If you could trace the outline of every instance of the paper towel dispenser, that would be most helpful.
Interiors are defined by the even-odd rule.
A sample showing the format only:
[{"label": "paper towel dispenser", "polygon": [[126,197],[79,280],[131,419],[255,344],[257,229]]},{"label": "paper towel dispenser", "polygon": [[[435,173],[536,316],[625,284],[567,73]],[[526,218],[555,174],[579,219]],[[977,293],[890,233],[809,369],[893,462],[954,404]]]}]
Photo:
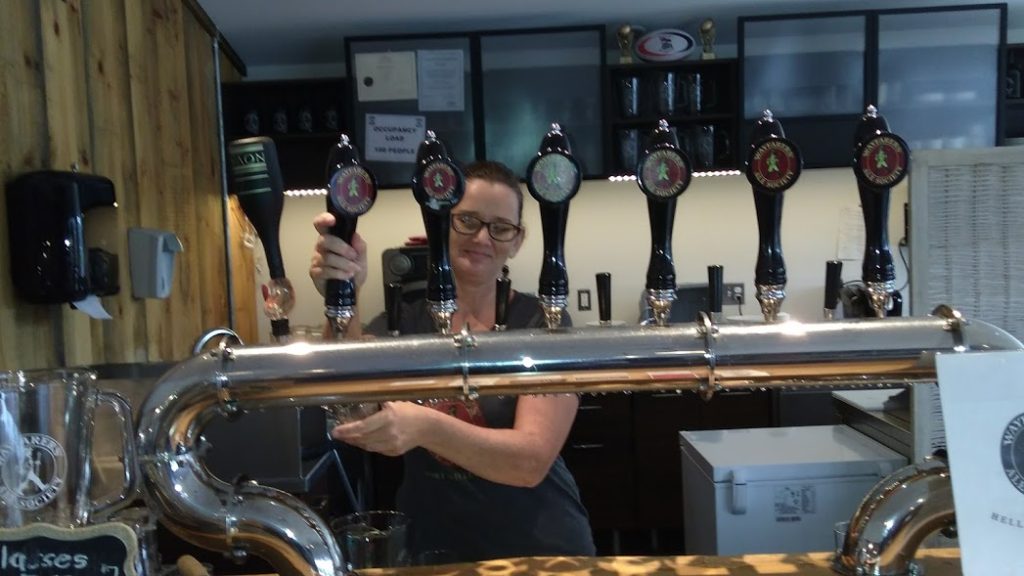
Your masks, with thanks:
[{"label": "paper towel dispenser", "polygon": [[138,228],[129,228],[128,233],[132,293],[134,298],[165,298],[169,296],[173,278],[175,254],[183,251],[183,245],[172,231]]},{"label": "paper towel dispenser", "polygon": [[97,206],[116,206],[114,184],[108,179],[100,176],[64,171],[35,171],[20,175],[6,185],[7,211],[11,261],[10,272],[16,292],[23,300],[39,304],[73,303],[91,294],[109,295],[118,292],[116,255],[97,249],[88,249],[85,244],[83,225],[84,213]]}]

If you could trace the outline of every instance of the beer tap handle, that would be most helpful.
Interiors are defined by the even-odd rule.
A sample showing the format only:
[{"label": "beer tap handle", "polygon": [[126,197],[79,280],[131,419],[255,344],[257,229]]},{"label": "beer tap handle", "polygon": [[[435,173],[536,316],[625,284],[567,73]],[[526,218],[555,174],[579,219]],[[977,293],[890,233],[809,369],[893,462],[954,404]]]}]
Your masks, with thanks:
[{"label": "beer tap handle", "polygon": [[231,141],[228,146],[232,193],[237,196],[240,206],[261,240],[266,258],[270,281],[262,287],[265,313],[270,320],[274,339],[279,342],[286,342],[290,335],[288,315],[294,305],[294,292],[285,272],[279,241],[279,229],[284,200],[283,183],[274,141],[266,137],[253,137]]},{"label": "beer tap handle", "polygon": [[[359,216],[365,214],[374,204],[377,193],[377,184],[375,178],[360,162],[358,150],[346,135],[342,134],[338,142],[330,152],[327,165],[327,194],[326,203],[327,211],[335,217],[335,223],[330,230],[331,234],[350,244],[355,233]],[[334,340],[343,338],[355,313],[356,299],[356,288],[352,280],[328,279],[325,288],[325,314]]]},{"label": "beer tap handle", "polygon": [[496,280],[495,318],[494,331],[504,331],[507,326],[508,318],[509,300],[511,292],[511,280],[505,276],[500,276]]},{"label": "beer tap handle", "polygon": [[781,221],[783,206],[783,192],[795,184],[802,170],[802,158],[796,145],[785,137],[781,123],[774,117],[770,110],[765,110],[762,116],[754,125],[751,137],[751,145],[746,161],[747,177],[752,186],[759,231],[759,247],[755,273],[755,285],[758,299],[765,321],[776,322],[785,295],[786,272],[781,243]]},{"label": "beer tap handle", "polygon": [[452,329],[452,317],[457,308],[456,301],[456,291],[449,256],[450,211],[463,197],[465,186],[463,173],[445,147],[432,130],[428,130],[425,139],[418,148],[416,165],[412,181],[413,196],[420,205],[428,242],[428,261],[427,300],[432,318],[438,331],[442,334],[450,334]]},{"label": "beer tap handle", "polygon": [[652,246],[645,284],[647,301],[652,311],[654,323],[659,326],[667,325],[675,295],[676,286],[675,271],[671,248],[676,200],[689,186],[692,175],[692,166],[688,157],[679,147],[675,134],[670,130],[667,121],[662,119],[651,134],[638,164],[637,183],[647,198]]},{"label": "beer tap handle", "polygon": [[724,289],[723,280],[724,270],[721,265],[710,265],[708,268],[708,305],[711,318],[716,323],[721,321],[723,305],[723,293]]},{"label": "beer tap handle", "polygon": [[394,282],[386,284],[385,293],[385,303],[387,327],[388,333],[392,336],[400,336],[402,292],[403,293],[401,284]]},{"label": "beer tap handle", "polygon": [[555,122],[542,140],[537,154],[527,166],[526,181],[529,192],[539,203],[543,235],[544,251],[539,282],[538,295],[548,329],[553,330],[561,326],[563,313],[567,306],[569,288],[564,252],[564,243],[570,199],[576,195],[581,183],[581,172],[579,164],[572,153],[569,138]]},{"label": "beer tap handle", "polygon": [[601,325],[611,325],[612,318],[611,307],[611,273],[603,272],[595,275],[597,289],[597,293],[599,313],[599,320]]},{"label": "beer tap handle", "polygon": [[828,320],[834,319],[840,296],[840,291],[842,283],[842,261],[838,260],[829,260],[826,266],[826,275],[824,297],[824,318]]},{"label": "beer tap handle", "polygon": [[890,190],[904,179],[908,171],[910,151],[904,140],[896,134],[891,133],[887,122],[874,106],[868,106],[858,125],[855,136],[853,166],[857,181],[865,225],[865,249],[862,268],[862,277],[871,307],[877,317],[884,317],[891,304],[892,294],[895,290],[895,269],[888,239],[888,229]]}]

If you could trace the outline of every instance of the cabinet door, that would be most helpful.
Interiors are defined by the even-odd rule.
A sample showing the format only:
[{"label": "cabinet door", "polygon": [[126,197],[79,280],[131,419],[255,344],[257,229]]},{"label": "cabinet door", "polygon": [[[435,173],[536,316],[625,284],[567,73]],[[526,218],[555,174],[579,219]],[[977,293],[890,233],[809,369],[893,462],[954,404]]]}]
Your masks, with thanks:
[{"label": "cabinet door", "polygon": [[878,107],[889,123],[892,130],[903,137],[913,149],[990,147],[997,144],[998,89],[1003,85],[999,73],[999,51],[1005,6],[960,10],[939,10],[879,15],[878,86]]},{"label": "cabinet door", "polygon": [[[867,15],[856,15],[800,17],[789,19],[740,19],[740,26],[743,73],[743,108],[744,126],[739,130],[744,151],[749,143],[749,134],[754,121],[769,109],[782,123],[788,137],[800,147],[808,168],[848,164],[854,128],[864,106]],[[849,139],[835,136],[849,133]]]},{"label": "cabinet door", "polygon": [[446,145],[450,154],[464,164],[475,160],[477,155],[474,138],[474,110],[472,92],[470,39],[464,35],[446,37],[374,39],[351,39],[347,46],[352,87],[352,126],[356,140],[381,187],[409,187],[413,172],[415,152],[424,129],[433,130]]},{"label": "cabinet door", "polygon": [[485,158],[504,163],[523,177],[529,162],[536,154],[542,138],[553,122],[559,123],[569,136],[585,177],[604,175],[602,128],[602,100],[601,79],[603,60],[603,29],[591,28],[582,30],[483,35],[480,40],[485,146]]}]

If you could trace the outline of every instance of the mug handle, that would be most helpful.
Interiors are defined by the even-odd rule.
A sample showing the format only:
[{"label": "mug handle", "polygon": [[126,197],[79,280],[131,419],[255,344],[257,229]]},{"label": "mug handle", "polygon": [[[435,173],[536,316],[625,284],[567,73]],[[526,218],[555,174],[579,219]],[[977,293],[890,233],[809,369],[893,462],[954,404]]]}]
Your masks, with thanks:
[{"label": "mug handle", "polygon": [[105,500],[93,504],[93,515],[103,517],[126,507],[131,504],[138,490],[138,464],[135,447],[133,416],[130,403],[121,395],[115,392],[101,391],[97,394],[99,402],[106,403],[110,405],[122,423],[122,449],[124,466],[123,483],[124,487],[121,492]]}]

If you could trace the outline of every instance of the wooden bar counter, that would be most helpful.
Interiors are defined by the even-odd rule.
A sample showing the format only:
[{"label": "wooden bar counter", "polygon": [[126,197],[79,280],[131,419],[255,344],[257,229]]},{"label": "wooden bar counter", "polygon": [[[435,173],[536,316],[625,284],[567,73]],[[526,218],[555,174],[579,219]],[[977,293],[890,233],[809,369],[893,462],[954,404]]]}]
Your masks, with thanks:
[{"label": "wooden bar counter", "polygon": [[[644,556],[594,557],[530,557],[461,564],[393,569],[363,569],[358,571],[359,575],[398,576],[443,575],[452,576],[559,575],[590,576],[744,576],[779,575],[835,576],[830,567],[831,553],[822,552],[802,554],[760,554],[729,557],[703,556],[672,556],[666,557]],[[957,576],[962,575],[959,548],[919,550],[916,557],[928,576]]]}]

